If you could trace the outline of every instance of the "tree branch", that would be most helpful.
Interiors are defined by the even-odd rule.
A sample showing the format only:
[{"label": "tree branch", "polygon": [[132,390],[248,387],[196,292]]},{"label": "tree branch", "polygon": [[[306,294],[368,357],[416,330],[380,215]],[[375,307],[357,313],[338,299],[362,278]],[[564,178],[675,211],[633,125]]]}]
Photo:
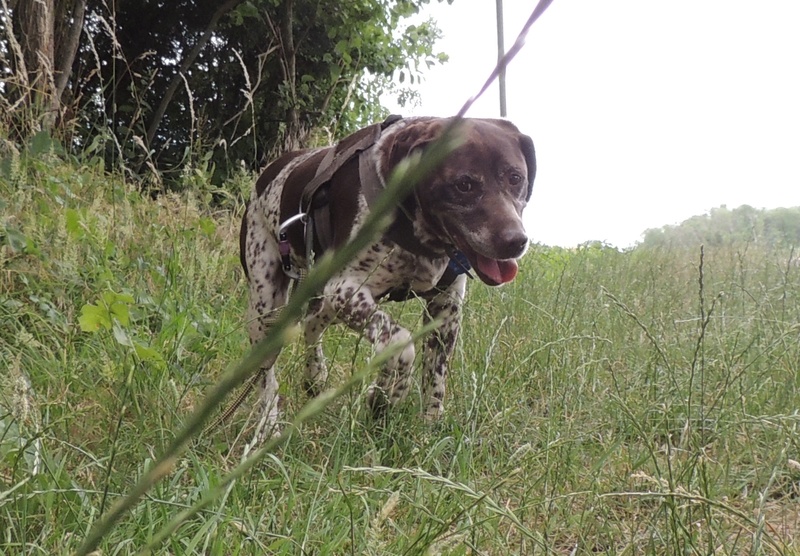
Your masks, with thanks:
[{"label": "tree branch", "polygon": [[167,108],[181,82],[181,75],[185,73],[194,63],[197,58],[212,36],[221,17],[245,0],[226,0],[217,10],[213,15],[204,33],[193,48],[184,59],[178,71],[173,78],[162,99],[154,113],[147,130],[146,135],[146,146],[150,147]]}]

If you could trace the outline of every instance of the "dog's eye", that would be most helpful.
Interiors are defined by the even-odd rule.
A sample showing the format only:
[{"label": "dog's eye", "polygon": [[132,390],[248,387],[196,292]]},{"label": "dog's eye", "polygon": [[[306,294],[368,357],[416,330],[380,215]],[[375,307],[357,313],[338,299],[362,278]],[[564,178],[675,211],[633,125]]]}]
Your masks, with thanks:
[{"label": "dog's eye", "polygon": [[467,193],[471,192],[475,183],[474,180],[467,176],[464,176],[455,181],[455,185],[456,189],[461,193]]},{"label": "dog's eye", "polygon": [[520,184],[523,180],[522,176],[515,172],[509,175],[508,180],[511,185],[516,185]]}]

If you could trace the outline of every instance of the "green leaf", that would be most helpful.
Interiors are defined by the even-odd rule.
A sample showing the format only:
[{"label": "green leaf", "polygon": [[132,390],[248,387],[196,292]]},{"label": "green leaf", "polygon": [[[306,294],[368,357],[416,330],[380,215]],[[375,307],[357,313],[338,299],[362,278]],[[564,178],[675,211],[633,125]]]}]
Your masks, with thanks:
[{"label": "green leaf", "polygon": [[15,251],[24,252],[28,242],[27,238],[20,230],[6,226],[5,229],[6,240],[8,245]]},{"label": "green leaf", "polygon": [[162,355],[155,349],[140,342],[136,341],[133,345],[133,348],[140,360],[156,364],[160,366],[165,365],[165,361]]},{"label": "green leaf", "polygon": [[34,156],[37,156],[42,154],[46,154],[52,151],[59,151],[57,142],[53,140],[48,131],[42,130],[35,134],[30,140],[28,147],[29,153]]},{"label": "green leaf", "polygon": [[113,334],[116,341],[121,345],[128,347],[133,347],[134,343],[131,339],[127,331],[118,325],[115,324],[113,327]]},{"label": "green leaf", "polygon": [[29,236],[26,240],[25,252],[32,255],[39,257],[41,256],[41,251],[38,247]]},{"label": "green leaf", "polygon": [[96,332],[102,328],[107,329],[111,329],[111,321],[109,313],[105,308],[90,304],[86,304],[81,309],[81,314],[78,319],[80,327],[82,331],[91,333]]},{"label": "green leaf", "polygon": [[246,18],[259,18],[259,10],[250,2],[245,2],[234,9],[229,15],[235,26],[242,25]]},{"label": "green leaf", "polygon": [[133,297],[127,294],[118,294],[110,291],[108,292],[104,292],[103,297],[110,314],[113,315],[120,324],[125,327],[129,326],[130,322],[130,315],[128,305],[133,303],[134,301]]},{"label": "green leaf", "polygon": [[66,227],[67,231],[71,237],[78,238],[83,236],[84,232],[81,226],[81,220],[78,211],[74,209],[68,208],[65,213]]},{"label": "green leaf", "polygon": [[213,219],[206,217],[200,217],[198,224],[200,228],[204,235],[210,238],[215,234],[216,230],[216,225]]},{"label": "green leaf", "polygon": [[110,240],[106,240],[104,247],[104,258],[108,259],[113,256],[116,252],[116,244]]},{"label": "green leaf", "polygon": [[111,329],[114,321],[124,328],[130,326],[130,316],[129,305],[134,304],[134,298],[128,294],[121,294],[111,291],[106,291],[101,296],[100,302],[96,305],[91,304],[87,304],[82,307],[79,322],[82,331],[89,332],[95,332],[101,328]]}]

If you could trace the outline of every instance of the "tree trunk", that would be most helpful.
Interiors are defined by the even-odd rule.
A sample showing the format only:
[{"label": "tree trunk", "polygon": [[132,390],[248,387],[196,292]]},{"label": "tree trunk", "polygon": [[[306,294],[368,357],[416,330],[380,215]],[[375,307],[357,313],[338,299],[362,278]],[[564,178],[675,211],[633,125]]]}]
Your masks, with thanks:
[{"label": "tree trunk", "polygon": [[303,144],[309,133],[308,126],[301,121],[296,88],[296,58],[297,52],[294,37],[294,0],[284,0],[279,30],[275,29],[274,25],[270,22],[273,32],[280,38],[281,52],[281,66],[284,82],[286,84],[289,96],[283,145],[284,151],[290,151],[302,148]]},{"label": "tree trunk", "polygon": [[30,0],[18,3],[17,13],[21,37],[20,43],[22,47],[23,55],[28,74],[29,102],[43,110],[42,125],[44,129],[52,128],[58,113],[59,103],[54,82],[55,62],[54,33],[55,29],[55,0]]},{"label": "tree trunk", "polygon": [[55,73],[54,82],[56,99],[60,106],[64,101],[64,92],[67,86],[72,72],[72,68],[80,43],[80,37],[82,32],[87,0],[58,0],[58,7],[59,21],[55,29]]}]

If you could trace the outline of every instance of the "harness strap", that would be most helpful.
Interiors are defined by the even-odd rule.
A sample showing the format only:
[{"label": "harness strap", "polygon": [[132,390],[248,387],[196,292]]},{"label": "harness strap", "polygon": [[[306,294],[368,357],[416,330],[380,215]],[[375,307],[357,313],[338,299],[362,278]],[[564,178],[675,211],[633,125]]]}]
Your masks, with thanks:
[{"label": "harness strap", "polygon": [[303,189],[300,202],[299,213],[307,213],[313,222],[314,234],[306,241],[316,239],[324,252],[332,245],[330,212],[326,186],[337,172],[349,161],[358,155],[360,159],[366,158],[359,155],[364,151],[372,147],[378,140],[384,130],[394,123],[402,119],[400,115],[391,115],[382,122],[371,125],[342,140],[334,147],[330,149],[321,162],[315,176]]},{"label": "harness strap", "polygon": [[[411,214],[415,203],[412,196],[406,201],[399,203],[391,224],[385,232],[386,237],[407,251],[430,258],[442,257],[441,253],[433,250],[418,240],[414,230]],[[369,207],[372,207],[378,198],[383,192],[386,184],[377,167],[378,157],[371,155],[375,148],[374,144],[359,157],[359,175],[362,186],[362,190]],[[412,204],[408,207],[403,203]]]},{"label": "harness strap", "polygon": [[330,181],[333,176],[345,163],[362,151],[373,145],[380,136],[383,124],[378,122],[362,130],[360,139],[342,151],[338,150],[342,143],[330,150],[321,163],[315,177],[304,187],[301,200],[300,212],[307,212],[320,188],[326,183]]}]

